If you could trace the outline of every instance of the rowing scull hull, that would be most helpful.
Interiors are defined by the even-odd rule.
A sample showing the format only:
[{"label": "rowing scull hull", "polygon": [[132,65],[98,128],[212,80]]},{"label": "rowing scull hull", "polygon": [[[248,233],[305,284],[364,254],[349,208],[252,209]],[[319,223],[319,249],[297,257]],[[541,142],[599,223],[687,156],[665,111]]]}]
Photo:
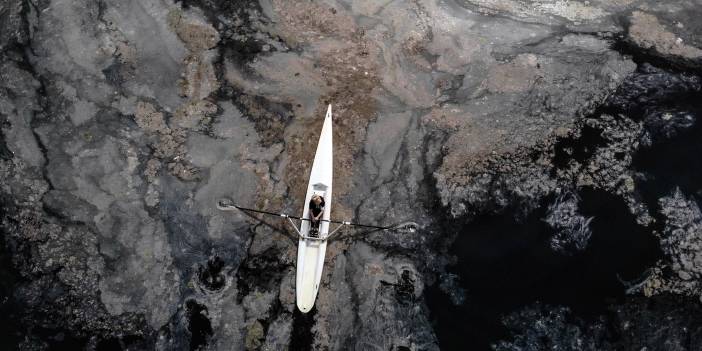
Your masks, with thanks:
[{"label": "rowing scull hull", "polygon": [[[323,269],[327,242],[326,240],[314,240],[300,238],[298,248],[296,286],[296,299],[298,309],[304,313],[309,312],[314,305],[318,291]],[[321,133],[310,175],[304,206],[302,218],[309,218],[309,203],[314,192],[322,195],[325,201],[325,206],[322,218],[326,220],[330,219],[332,196],[333,158],[332,123],[331,105],[329,105]],[[330,222],[320,222],[319,237],[323,239],[329,232]],[[310,221],[302,221],[300,232],[305,237],[309,235],[310,227]]]}]

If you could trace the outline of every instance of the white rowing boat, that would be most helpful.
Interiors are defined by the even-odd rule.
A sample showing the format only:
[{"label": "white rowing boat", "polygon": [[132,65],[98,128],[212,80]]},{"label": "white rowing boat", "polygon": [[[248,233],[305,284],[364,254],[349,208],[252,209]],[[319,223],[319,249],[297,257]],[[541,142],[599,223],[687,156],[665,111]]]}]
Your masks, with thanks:
[{"label": "white rowing boat", "polygon": [[[417,225],[412,222],[389,226],[381,226],[338,221],[330,219],[332,196],[333,163],[332,112],[331,104],[329,105],[320,136],[310,175],[302,216],[298,217],[281,213],[277,213],[234,205],[230,200],[220,199],[216,207],[222,210],[239,210],[286,218],[292,225],[299,237],[297,261],[296,292],[297,308],[304,313],[309,312],[314,306],[322,275],[327,243],[330,238],[340,229],[344,226],[350,226],[366,228],[373,231],[406,228],[412,233]],[[324,197],[325,205],[317,236],[310,235],[309,203],[314,193]],[[300,229],[294,224],[293,219],[300,220]],[[330,231],[331,223],[339,224],[334,230]]]},{"label": "white rowing boat", "polygon": [[309,237],[311,225],[311,221],[301,221],[300,236],[298,248],[296,286],[296,299],[299,310],[306,313],[312,309],[317,295],[322,274],[327,243],[326,239],[329,234],[332,197],[333,162],[332,111],[329,105],[320,136],[309,179],[302,218],[309,218],[309,204],[314,193],[324,198],[325,205],[322,216],[323,221],[319,225],[318,239]]}]

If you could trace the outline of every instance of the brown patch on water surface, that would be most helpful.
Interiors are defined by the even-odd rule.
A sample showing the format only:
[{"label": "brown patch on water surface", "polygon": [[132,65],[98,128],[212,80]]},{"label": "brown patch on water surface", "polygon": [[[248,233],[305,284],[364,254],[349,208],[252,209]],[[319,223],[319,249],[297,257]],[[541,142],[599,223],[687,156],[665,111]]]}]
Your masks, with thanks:
[{"label": "brown patch on water surface", "polygon": [[294,2],[283,0],[274,0],[271,5],[276,14],[280,29],[279,35],[289,44],[293,45],[308,43],[312,41],[319,40],[321,36],[328,35],[338,37],[347,37],[349,33],[353,33],[356,29],[355,19],[349,15],[326,4],[319,4],[307,2]]},{"label": "brown patch on water surface", "polygon": [[261,146],[268,147],[281,141],[284,137],[287,118],[269,110],[265,106],[272,103],[263,97],[247,95],[243,95],[236,99],[245,115],[256,116],[252,121],[255,123],[255,127],[261,139]]},{"label": "brown patch on water surface", "polygon": [[[349,191],[355,160],[362,149],[368,125],[376,116],[376,101],[371,95],[375,87],[380,86],[375,67],[379,51],[365,37],[365,33],[357,28],[352,17],[324,5],[308,4],[289,4],[285,2],[276,2],[274,6],[277,13],[281,15],[282,28],[296,28],[286,35],[286,40],[291,40],[298,44],[305,44],[319,48],[316,59],[319,75],[329,89],[322,95],[312,118],[296,118],[286,131],[286,151],[289,156],[289,162],[286,168],[286,177],[290,190],[291,199],[304,199],[310,171],[323,121],[328,105],[332,103],[334,140],[334,198],[339,199]],[[333,212],[334,218],[352,218],[352,209],[335,200]],[[330,44],[324,40],[326,36],[346,38],[348,44],[342,45]],[[299,207],[293,211],[303,212]],[[295,201],[298,206],[305,205]],[[326,20],[333,17],[334,21]]]},{"label": "brown patch on water surface", "polygon": [[[352,177],[355,160],[362,148],[368,124],[375,117],[374,100],[366,95],[357,96],[350,90],[345,91],[340,89],[330,94],[326,100],[335,102],[332,107],[334,119],[333,125],[334,149],[334,198],[338,199],[349,191],[350,184],[348,180]],[[326,105],[322,105],[316,111],[315,115],[319,117],[314,120],[301,122],[292,134],[287,137],[286,151],[291,158],[286,168],[286,178],[291,189],[290,194],[292,199],[304,199],[310,171],[323,121],[326,111]],[[338,202],[334,203],[334,218],[351,218],[353,212]]]}]

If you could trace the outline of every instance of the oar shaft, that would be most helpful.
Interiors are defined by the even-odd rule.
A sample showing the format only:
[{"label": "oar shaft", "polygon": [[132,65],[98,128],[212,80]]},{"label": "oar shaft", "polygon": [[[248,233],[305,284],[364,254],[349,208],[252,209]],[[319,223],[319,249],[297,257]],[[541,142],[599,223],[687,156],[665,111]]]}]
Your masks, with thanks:
[{"label": "oar shaft", "polygon": [[389,229],[393,227],[386,227],[370,225],[361,224],[348,222],[334,221],[329,221],[332,223],[345,224],[345,225],[361,227],[379,229]]},{"label": "oar shaft", "polygon": [[[296,219],[306,221],[310,221],[310,219],[285,214],[281,213],[277,213],[238,206],[239,205],[230,205],[240,210],[253,212],[288,218]],[[320,221],[338,224],[353,226],[370,228],[379,229],[390,229],[394,227],[386,227],[353,223],[345,221],[325,220],[320,220]]]},{"label": "oar shaft", "polygon": [[243,207],[236,205],[230,205],[240,210],[248,211],[253,212],[271,215],[288,218],[303,220],[302,218],[285,214],[283,213],[277,213],[266,211],[248,208]]}]

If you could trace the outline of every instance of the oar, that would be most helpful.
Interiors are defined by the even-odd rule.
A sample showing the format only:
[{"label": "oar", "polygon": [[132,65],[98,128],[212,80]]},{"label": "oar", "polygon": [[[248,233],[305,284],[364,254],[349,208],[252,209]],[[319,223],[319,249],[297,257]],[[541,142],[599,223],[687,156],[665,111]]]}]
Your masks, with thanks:
[{"label": "oar", "polygon": [[[216,206],[221,210],[228,210],[234,208],[244,211],[246,211],[276,216],[304,221],[312,221],[309,219],[290,215],[282,213],[277,213],[255,209],[239,206],[235,204],[227,204],[221,199]],[[404,225],[383,226],[379,226],[355,223],[344,221],[326,220],[322,219],[320,221],[344,225],[377,229],[378,230],[386,230],[403,227],[407,227],[409,226],[416,227],[416,224],[410,223],[405,222]],[[411,231],[415,230],[412,228]]]}]

